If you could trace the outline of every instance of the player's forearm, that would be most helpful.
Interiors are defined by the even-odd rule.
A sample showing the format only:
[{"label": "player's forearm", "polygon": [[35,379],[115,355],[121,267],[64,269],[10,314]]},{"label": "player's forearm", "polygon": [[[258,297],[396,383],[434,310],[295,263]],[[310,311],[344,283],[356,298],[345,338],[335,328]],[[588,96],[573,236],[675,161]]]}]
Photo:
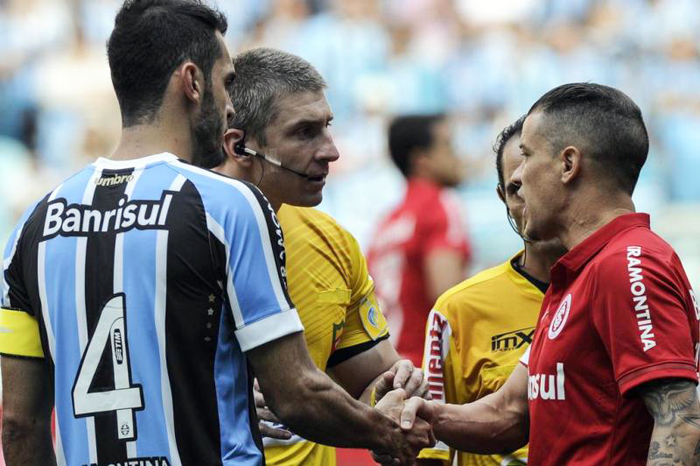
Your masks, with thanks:
[{"label": "player's forearm", "polygon": [[443,404],[436,404],[436,418],[433,430],[437,439],[442,441],[454,449],[467,452],[482,454],[509,453],[518,449],[527,443],[529,430],[529,419],[526,412],[494,402],[495,393],[472,403],[463,405]]},{"label": "player's forearm", "polygon": [[55,465],[56,461],[51,438],[50,424],[46,423],[39,424],[20,421],[6,415],[3,420],[2,439],[2,445],[6,466],[48,466]]},{"label": "player's forearm", "polygon": [[376,450],[384,450],[401,431],[397,423],[377,411],[354,399],[344,391],[325,374],[318,370],[301,377],[289,390],[288,395],[278,401],[267,400],[270,406],[280,419],[296,433],[305,438],[323,444],[341,447],[358,447]]}]

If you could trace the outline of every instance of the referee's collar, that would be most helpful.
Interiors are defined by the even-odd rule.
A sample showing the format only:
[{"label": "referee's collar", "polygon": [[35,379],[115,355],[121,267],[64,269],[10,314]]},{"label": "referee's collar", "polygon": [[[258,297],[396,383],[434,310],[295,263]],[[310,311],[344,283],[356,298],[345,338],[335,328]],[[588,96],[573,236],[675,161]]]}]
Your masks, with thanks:
[{"label": "referee's collar", "polygon": [[96,160],[92,165],[97,168],[102,169],[115,169],[140,168],[157,163],[170,162],[178,160],[178,157],[168,152],[163,152],[163,153],[127,160],[113,160],[101,157]]}]

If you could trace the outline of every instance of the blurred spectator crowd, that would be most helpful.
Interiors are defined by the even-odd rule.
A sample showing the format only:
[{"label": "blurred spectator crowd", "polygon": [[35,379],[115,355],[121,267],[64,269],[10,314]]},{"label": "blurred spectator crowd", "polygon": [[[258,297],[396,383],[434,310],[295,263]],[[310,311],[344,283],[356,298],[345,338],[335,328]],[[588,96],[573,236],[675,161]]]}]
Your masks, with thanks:
[{"label": "blurred spectator crowd", "polygon": [[[700,286],[700,158],[700,6],[699,0],[386,0],[218,0],[217,5],[229,16],[228,41],[234,52],[257,45],[277,47],[302,56],[316,66],[329,84],[327,95],[335,114],[332,130],[342,157],[333,167],[322,208],[337,217],[365,247],[377,219],[402,196],[403,180],[386,156],[386,125],[393,114],[445,112],[450,115],[457,152],[465,157],[470,176],[459,192],[466,204],[477,269],[501,261],[518,247],[518,239],[507,226],[505,212],[495,195],[496,176],[491,146],[502,127],[516,119],[545,91],[564,82],[591,81],[618,87],[629,95],[642,107],[653,143],[636,195],[637,208],[652,213],[653,227],[667,237],[678,251],[696,288]],[[52,188],[68,173],[95,157],[109,154],[119,135],[120,121],[106,59],[105,46],[120,0],[0,0],[0,240],[4,241],[16,219],[29,203]]]}]

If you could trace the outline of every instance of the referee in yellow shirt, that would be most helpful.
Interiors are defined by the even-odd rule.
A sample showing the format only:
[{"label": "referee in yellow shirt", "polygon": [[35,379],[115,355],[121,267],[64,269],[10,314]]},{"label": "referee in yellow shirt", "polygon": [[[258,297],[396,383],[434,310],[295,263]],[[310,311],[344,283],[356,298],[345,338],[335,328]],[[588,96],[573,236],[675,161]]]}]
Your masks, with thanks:
[{"label": "referee in yellow shirt", "polygon": [[[531,341],[543,298],[549,282],[549,269],[565,251],[557,242],[530,242],[524,238],[524,249],[500,265],[483,271],[445,292],[437,301],[427,320],[423,365],[433,399],[447,403],[460,404],[472,402],[498,390],[506,381]],[[517,195],[518,186],[508,181],[521,162],[519,143],[524,117],[504,129],[497,139],[495,147],[499,184],[496,193],[505,204],[509,222],[520,237],[523,202]],[[527,464],[527,447],[505,455],[478,455],[452,451],[441,441],[434,448],[421,451],[421,465],[510,465]]]},{"label": "referee in yellow shirt", "polygon": [[[368,273],[365,260],[354,237],[327,215],[312,208],[320,203],[330,163],[338,159],[339,155],[329,131],[332,113],[324,93],[326,85],[322,77],[309,63],[297,56],[274,49],[258,48],[241,53],[234,60],[236,78],[229,91],[236,111],[225,138],[223,160],[216,170],[227,175],[254,183],[265,194],[278,216],[286,248],[286,272],[289,292],[305,328],[305,337],[310,355],[318,367],[325,371],[351,395],[370,403],[375,382],[396,373],[393,383],[403,385],[408,395],[425,395],[428,391],[421,372],[407,360],[401,360],[389,341],[387,324],[376,301],[373,282]],[[267,465],[335,465],[334,448],[312,443],[284,430],[284,426],[261,423]],[[257,393],[260,418],[275,419]]]}]

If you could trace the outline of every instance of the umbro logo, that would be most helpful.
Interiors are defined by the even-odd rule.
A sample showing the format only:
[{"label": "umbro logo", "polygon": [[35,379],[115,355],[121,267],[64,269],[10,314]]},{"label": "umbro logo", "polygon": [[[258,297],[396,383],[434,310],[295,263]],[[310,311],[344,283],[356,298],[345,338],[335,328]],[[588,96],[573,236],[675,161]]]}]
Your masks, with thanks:
[{"label": "umbro logo", "polygon": [[493,335],[491,339],[491,352],[497,352],[509,351],[522,348],[525,344],[531,344],[534,333],[534,327],[530,327],[499,334]]}]

